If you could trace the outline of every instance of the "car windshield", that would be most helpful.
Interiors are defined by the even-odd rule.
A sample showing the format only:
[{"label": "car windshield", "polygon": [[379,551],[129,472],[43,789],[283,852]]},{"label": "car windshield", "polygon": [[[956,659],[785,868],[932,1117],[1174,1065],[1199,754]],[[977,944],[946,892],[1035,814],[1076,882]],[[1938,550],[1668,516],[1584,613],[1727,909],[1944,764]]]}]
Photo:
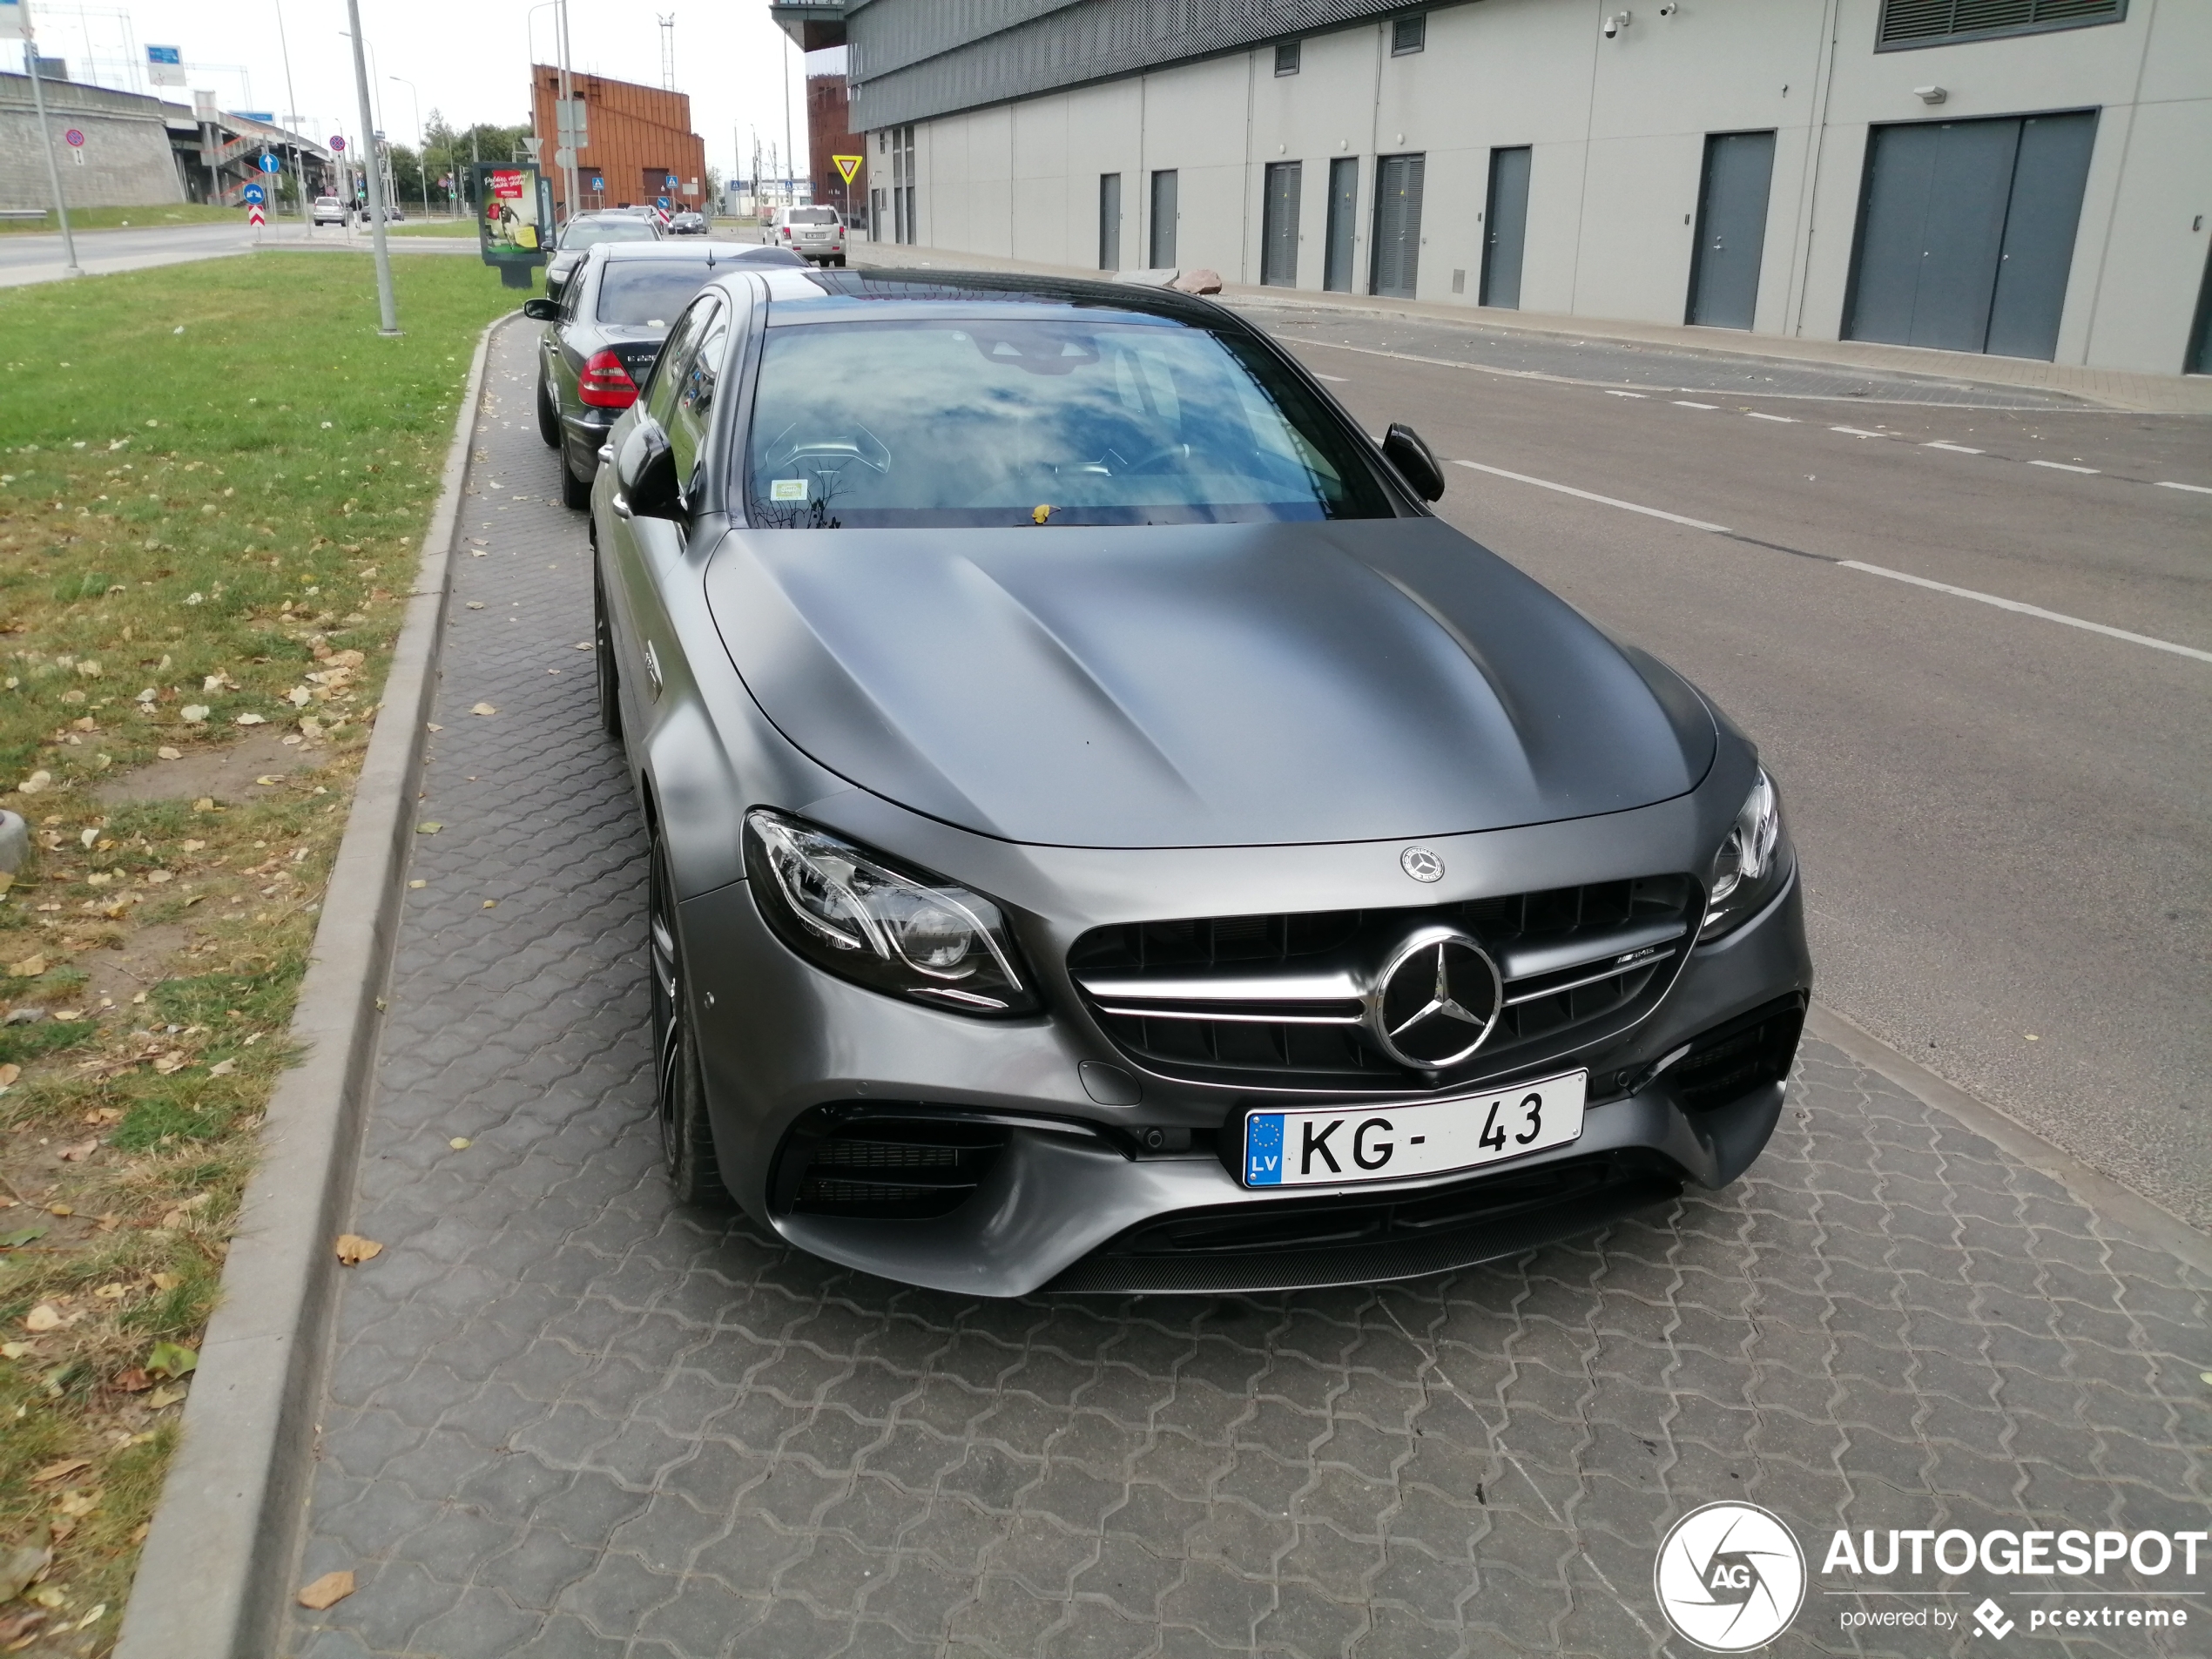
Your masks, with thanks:
[{"label": "car windshield", "polygon": [[642,218],[580,219],[571,221],[563,233],[561,246],[564,248],[585,248],[602,242],[653,239],[653,232],[649,223]]},{"label": "car windshield", "polygon": [[829,208],[801,208],[792,209],[787,215],[787,222],[798,225],[827,226],[836,224],[838,220],[836,210]]},{"label": "car windshield", "polygon": [[1352,436],[1311,392],[1258,343],[1236,334],[1123,315],[1117,319],[901,320],[778,326],[768,330],[747,444],[747,516],[756,524],[784,527],[1192,523],[1393,516],[1393,502]]},{"label": "car windshield", "polygon": [[597,320],[606,324],[668,327],[714,273],[706,260],[626,260],[609,261],[602,274],[597,309]]}]

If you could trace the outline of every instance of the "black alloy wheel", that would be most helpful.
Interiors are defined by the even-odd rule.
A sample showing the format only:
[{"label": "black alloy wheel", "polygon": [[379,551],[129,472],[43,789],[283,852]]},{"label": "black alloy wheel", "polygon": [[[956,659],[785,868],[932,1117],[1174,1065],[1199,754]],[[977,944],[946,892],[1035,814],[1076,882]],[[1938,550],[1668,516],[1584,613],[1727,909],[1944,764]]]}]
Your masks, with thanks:
[{"label": "black alloy wheel", "polygon": [[657,1114],[664,1163],[675,1197],[680,1204],[712,1208],[728,1207],[730,1201],[720,1175],[705,1105],[696,1035],[665,854],[656,834],[651,855],[648,936]]},{"label": "black alloy wheel", "polygon": [[599,720],[604,733],[619,743],[623,736],[618,671],[613,651],[603,584],[595,575],[593,644]]},{"label": "black alloy wheel", "polygon": [[548,386],[542,374],[537,383],[536,404],[537,422],[541,438],[547,446],[558,448],[561,444],[562,432],[557,415]]}]

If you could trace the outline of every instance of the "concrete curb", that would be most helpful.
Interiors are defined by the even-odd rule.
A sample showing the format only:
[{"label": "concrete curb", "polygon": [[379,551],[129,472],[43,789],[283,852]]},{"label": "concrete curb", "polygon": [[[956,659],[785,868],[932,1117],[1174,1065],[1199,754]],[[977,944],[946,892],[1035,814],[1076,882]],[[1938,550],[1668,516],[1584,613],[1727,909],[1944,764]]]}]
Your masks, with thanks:
[{"label": "concrete curb", "polygon": [[274,1650],[307,1488],[338,1269],[332,1246],[351,1192],[379,1026],[379,1010],[396,927],[425,729],[437,678],[453,546],[493,334],[512,314],[487,327],[475,353],[407,613],[337,858],[289,1035],[307,1057],[279,1081],[261,1130],[262,1160],[247,1189],[183,1421],[183,1436],[143,1551],[115,1653],[118,1659],[257,1659]]},{"label": "concrete curb", "polygon": [[2104,1176],[2015,1120],[1922,1067],[1833,1009],[1816,1001],[1809,1011],[1806,1035],[1831,1045],[1994,1144],[2015,1160],[2060,1184],[2098,1218],[2118,1224],[2161,1248],[2212,1281],[2212,1236],[2201,1232],[2153,1202]]}]

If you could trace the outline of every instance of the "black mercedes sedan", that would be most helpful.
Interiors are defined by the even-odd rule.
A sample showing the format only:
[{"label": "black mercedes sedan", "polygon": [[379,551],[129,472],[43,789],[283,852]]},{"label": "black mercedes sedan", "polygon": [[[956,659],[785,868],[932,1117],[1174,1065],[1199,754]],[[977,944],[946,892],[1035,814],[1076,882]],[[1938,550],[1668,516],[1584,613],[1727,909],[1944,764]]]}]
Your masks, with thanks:
[{"label": "black mercedes sedan", "polygon": [[1778,1122],[1811,984],[1797,866],[1776,785],[1750,741],[1700,691],[1433,515],[1445,482],[1434,455],[1402,425],[1373,441],[1285,348],[1223,307],[1164,290],[999,275],[747,269],[718,271],[678,320],[637,401],[614,425],[592,499],[600,717],[627,757],[651,840],[646,938],[662,1152],[681,1200],[733,1203],[798,1246],[871,1274],[966,1294],[1210,1292],[1379,1282],[1518,1253],[1742,1175]]},{"label": "black mercedes sedan", "polygon": [[621,411],[631,406],[672,321],[706,280],[734,262],[776,266],[804,265],[797,256],[758,245],[693,242],[677,246],[656,238],[645,240],[595,243],[558,297],[526,300],[524,315],[549,323],[541,341],[536,401],[539,430],[545,442],[563,452],[562,500],[571,509],[584,509],[608,430]]}]

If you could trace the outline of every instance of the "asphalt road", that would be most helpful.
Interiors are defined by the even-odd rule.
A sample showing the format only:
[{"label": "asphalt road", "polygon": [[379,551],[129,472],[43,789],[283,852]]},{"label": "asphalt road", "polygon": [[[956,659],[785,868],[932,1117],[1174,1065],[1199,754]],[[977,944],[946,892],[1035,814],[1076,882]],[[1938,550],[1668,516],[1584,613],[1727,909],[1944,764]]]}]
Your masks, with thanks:
[{"label": "asphalt road", "polygon": [[[1655,651],[1694,679],[1757,739],[1780,780],[1806,875],[1820,998],[1868,1030],[2198,1227],[2212,1223],[2212,420],[2017,406],[2013,390],[1932,404],[1921,383],[1873,384],[1844,395],[1671,390],[1656,374],[1633,396],[1611,346],[1553,343],[1544,380],[1499,370],[1471,331],[1447,325],[1269,308],[1253,314],[1291,341],[1370,429],[1410,421],[1449,464],[1444,516],[1560,592],[1608,631]],[[1895,578],[1899,575],[2038,608],[2139,641]]]},{"label": "asphalt road", "polygon": [[[79,266],[88,275],[98,275],[245,253],[263,247],[366,251],[371,246],[368,233],[358,226],[349,233],[327,226],[311,232],[293,219],[265,226],[259,242],[245,224],[184,225],[154,228],[106,229],[76,233],[74,239]],[[60,280],[64,274],[64,241],[57,232],[0,234],[0,287]],[[387,244],[395,253],[476,253],[475,244],[465,239],[393,235]]]}]

